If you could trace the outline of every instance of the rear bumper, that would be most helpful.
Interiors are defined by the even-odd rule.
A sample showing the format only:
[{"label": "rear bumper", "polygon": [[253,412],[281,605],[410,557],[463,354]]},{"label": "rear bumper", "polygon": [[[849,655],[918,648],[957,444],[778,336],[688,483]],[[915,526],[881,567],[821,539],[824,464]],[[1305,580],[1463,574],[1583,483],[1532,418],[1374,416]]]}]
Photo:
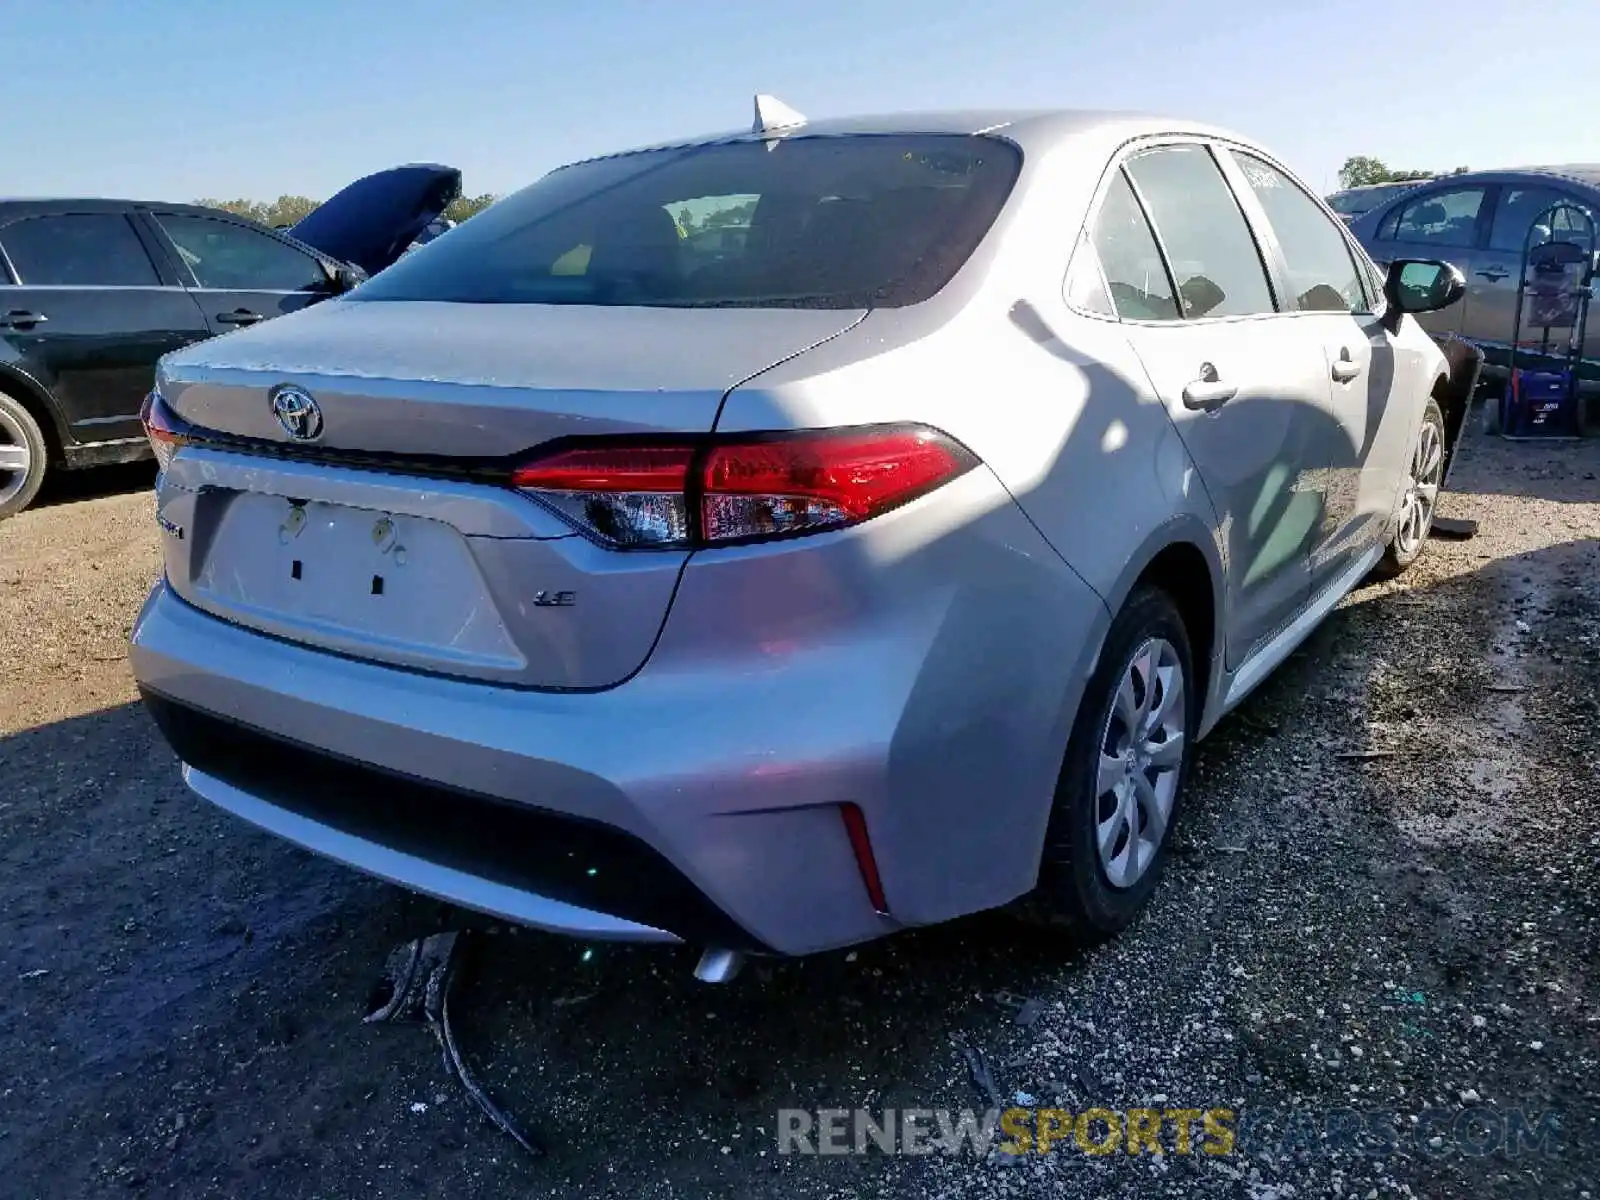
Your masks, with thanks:
[{"label": "rear bumper", "polygon": [[[422,675],[330,655],[244,630],[194,609],[161,584],[151,596],[135,628],[132,658],[145,703],[185,764],[185,782],[202,797],[278,836],[368,873],[457,904],[538,928],[591,939],[697,942],[792,953],[869,938],[894,927],[871,909],[835,812],[817,808],[739,813],[740,805],[706,801],[750,762],[690,767],[644,728],[663,723],[643,716],[621,691],[591,695],[532,693]],[[709,896],[714,890],[737,896],[762,871],[807,920],[781,923],[775,946]],[[826,794],[850,791],[843,763],[814,784]],[[693,775],[702,777],[699,797],[673,802]]]},{"label": "rear bumper", "polygon": [[[136,679],[200,795],[289,841],[407,887],[531,926],[594,939],[680,940],[791,955],[823,950],[1002,904],[1031,888],[1067,730],[1108,618],[1103,603],[1060,560],[983,471],[952,485],[986,501],[953,532],[938,505],[914,505],[875,521],[869,558],[863,529],[820,538],[801,555],[757,546],[710,556],[690,567],[654,654],[626,685],[588,694],[541,692],[419,673],[321,651],[244,629],[192,607],[162,583],[152,592],[133,630],[131,657]],[[863,811],[891,916],[873,909],[840,812],[846,801]]]},{"label": "rear bumper", "polygon": [[[675,941],[686,938],[750,952],[764,949],[687,882],[683,875],[640,840],[598,824],[358,764],[200,710],[147,689],[142,698],[164,735],[183,761],[186,783],[221,807],[277,835],[374,874],[528,924],[596,939]],[[676,933],[646,923],[660,921]]]}]

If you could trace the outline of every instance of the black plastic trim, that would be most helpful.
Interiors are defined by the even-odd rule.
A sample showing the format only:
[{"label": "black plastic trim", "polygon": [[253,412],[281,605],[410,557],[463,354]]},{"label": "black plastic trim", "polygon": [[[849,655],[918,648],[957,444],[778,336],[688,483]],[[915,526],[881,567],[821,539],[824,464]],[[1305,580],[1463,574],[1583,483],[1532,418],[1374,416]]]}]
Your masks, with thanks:
[{"label": "black plastic trim", "polygon": [[755,953],[772,953],[716,905],[661,854],[640,839],[613,826],[441,784],[359,762],[194,707],[143,686],[141,697],[164,736],[185,763],[268,803],[334,829],[440,865],[575,906],[671,932],[687,942]]}]

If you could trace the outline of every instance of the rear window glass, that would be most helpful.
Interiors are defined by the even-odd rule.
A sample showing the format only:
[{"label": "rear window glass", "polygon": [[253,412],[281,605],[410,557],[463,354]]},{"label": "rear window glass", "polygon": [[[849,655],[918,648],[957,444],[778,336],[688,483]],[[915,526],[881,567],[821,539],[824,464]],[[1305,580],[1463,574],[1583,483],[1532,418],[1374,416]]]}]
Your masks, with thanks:
[{"label": "rear window glass", "polygon": [[352,293],[351,299],[688,307],[891,307],[917,303],[936,293],[968,258],[1002,207],[1020,170],[1020,152],[1007,143],[988,137],[856,135],[729,143],[641,152],[566,167],[482,212],[446,237],[409,255]]},{"label": "rear window glass", "polygon": [[1346,215],[1363,215],[1424,181],[1407,181],[1395,185],[1377,186],[1337,193],[1327,198],[1328,205],[1336,212]]},{"label": "rear window glass", "polygon": [[127,217],[120,213],[85,213],[41,216],[19,220],[0,231],[4,247],[22,284],[38,286],[109,286],[158,287],[162,281]]}]

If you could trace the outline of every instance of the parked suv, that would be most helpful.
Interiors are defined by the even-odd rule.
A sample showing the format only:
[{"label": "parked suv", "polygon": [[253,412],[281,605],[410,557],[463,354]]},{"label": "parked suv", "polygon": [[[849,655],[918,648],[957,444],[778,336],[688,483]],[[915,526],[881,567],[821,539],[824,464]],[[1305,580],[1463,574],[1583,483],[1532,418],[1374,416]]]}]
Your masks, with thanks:
[{"label": "parked suv", "polygon": [[345,291],[387,264],[460,192],[460,173],[452,168],[410,165],[356,181],[289,231],[276,231],[234,214],[197,206],[104,199],[0,201],[0,518],[20,511],[33,500],[49,465],[78,468],[148,457],[150,449],[138,419],[160,355],[194,342],[288,313]]},{"label": "parked suv", "polygon": [[[1578,207],[1600,222],[1600,165],[1471,172],[1436,179],[1364,214],[1352,223],[1352,231],[1380,265],[1396,259],[1420,256],[1448,260],[1461,270],[1468,284],[1461,302],[1421,317],[1422,326],[1438,336],[1456,334],[1480,346],[1485,352],[1485,374],[1503,378],[1513,331],[1521,258],[1534,221],[1560,202]],[[1600,379],[1600,305],[1596,305],[1588,324],[1582,374],[1591,389]],[[1571,236],[1569,225],[1583,225],[1571,208],[1557,211],[1554,230],[1540,232],[1538,238]],[[1541,330],[1525,326],[1522,339],[1537,345]],[[1565,330],[1556,339],[1564,346]]]},{"label": "parked suv", "polygon": [[[1013,902],[1099,938],[1124,928],[1151,894],[1170,842],[1194,745],[1375,568],[1397,574],[1422,554],[1445,465],[1446,358],[1409,315],[1454,301],[1462,281],[1446,263],[1406,262],[1381,275],[1328,208],[1265,149],[1203,124],[1108,114],[975,112],[771,127],[564,166],[329,304],[166,356],[146,420],[164,467],[156,499],[166,568],[132,631],[133,673],[195,792],[277,835],[394,881],[519,922],[587,937],[704,944],[703,975],[722,978],[734,951],[806,953]],[[748,232],[711,256],[685,245],[675,213],[739,210]]]}]

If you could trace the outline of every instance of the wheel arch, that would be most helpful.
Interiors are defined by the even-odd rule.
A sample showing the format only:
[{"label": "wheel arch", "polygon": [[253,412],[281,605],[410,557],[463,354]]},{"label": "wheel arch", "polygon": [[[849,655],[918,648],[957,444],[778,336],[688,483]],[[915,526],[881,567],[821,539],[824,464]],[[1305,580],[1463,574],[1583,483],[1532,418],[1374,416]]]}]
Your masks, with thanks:
[{"label": "wheel arch", "polygon": [[[1197,517],[1188,515],[1172,520],[1149,535],[1132,556],[1105,601],[1112,615],[1120,611],[1137,588],[1148,585],[1158,587],[1172,598],[1183,617],[1190,640],[1198,694],[1206,698],[1205,711],[1210,711],[1211,690],[1220,675],[1227,601],[1220,583],[1226,575],[1213,532]],[[1197,722],[1203,724],[1204,711]]]},{"label": "wheel arch", "polygon": [[38,424],[45,439],[50,464],[54,466],[63,464],[65,457],[65,447],[70,441],[62,415],[50,392],[30,376],[11,364],[0,361],[0,391],[8,395],[29,412]]},{"label": "wheel arch", "polygon": [[1017,908],[1020,913],[1054,923],[1064,918],[1071,926],[1096,938],[1121,927],[1125,920],[1095,897],[1103,890],[1082,882],[1085,877],[1074,868],[1083,853],[1075,831],[1083,798],[1070,781],[1083,776],[1066,774],[1083,766],[1084,737],[1093,737],[1092,727],[1083,726],[1084,705],[1103,703],[1104,691],[1097,700],[1090,685],[1111,662],[1105,658],[1109,648],[1128,644],[1112,636],[1122,614],[1129,611],[1130,601],[1147,588],[1159,589],[1176,606],[1191,644],[1193,679],[1189,691],[1204,698],[1190,725],[1198,739],[1220,671],[1223,589],[1221,563],[1212,529],[1196,516],[1179,516],[1164,524],[1141,542],[1109,595],[1102,596],[1109,614],[1089,664],[1065,745],[1060,777],[1040,849],[1040,865],[1036,887]]},{"label": "wheel arch", "polygon": [[1430,394],[1439,405],[1445,420],[1446,457],[1441,485],[1447,483],[1484,370],[1486,358],[1483,348],[1458,336],[1443,339],[1439,346],[1443,360],[1436,366]]}]

